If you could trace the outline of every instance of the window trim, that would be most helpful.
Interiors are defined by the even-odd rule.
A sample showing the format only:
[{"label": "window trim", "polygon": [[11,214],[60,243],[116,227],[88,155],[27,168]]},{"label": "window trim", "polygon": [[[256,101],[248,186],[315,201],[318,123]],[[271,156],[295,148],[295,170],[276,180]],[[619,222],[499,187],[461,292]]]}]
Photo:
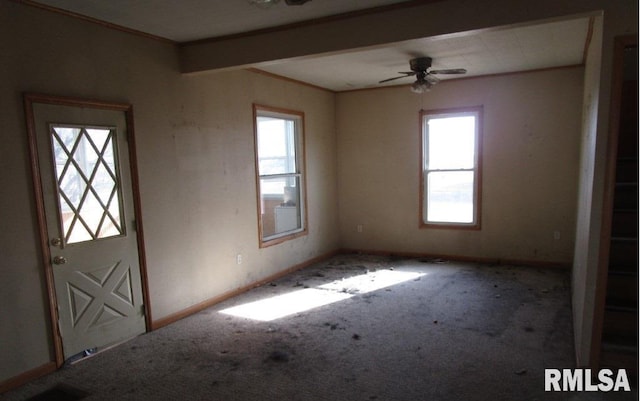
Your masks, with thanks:
[{"label": "window trim", "polygon": [[[419,206],[419,228],[425,228],[467,230],[481,230],[482,202],[482,151],[484,120],[483,113],[483,105],[466,107],[426,110],[421,110],[419,116],[419,122],[420,144],[419,148],[420,156],[419,161],[420,165]],[[426,209],[425,199],[426,179],[425,153],[426,149],[426,130],[425,117],[429,116],[446,115],[449,114],[475,114],[477,119],[476,122],[475,161],[474,200],[474,223],[438,222],[427,222],[425,213]]]},{"label": "window trim", "polygon": [[[308,233],[307,196],[306,185],[306,153],[305,130],[305,116],[304,112],[253,103],[254,152],[255,164],[256,190],[256,203],[258,223],[258,233],[259,247],[263,248],[275,245],[293,239],[309,234]],[[273,235],[265,239],[263,233],[263,229],[261,189],[261,176],[259,170],[258,137],[258,129],[257,120],[259,116],[292,118],[297,119],[295,137],[296,135],[296,164],[297,170],[296,175],[299,176],[300,186],[300,208],[301,228],[296,230]]]}]

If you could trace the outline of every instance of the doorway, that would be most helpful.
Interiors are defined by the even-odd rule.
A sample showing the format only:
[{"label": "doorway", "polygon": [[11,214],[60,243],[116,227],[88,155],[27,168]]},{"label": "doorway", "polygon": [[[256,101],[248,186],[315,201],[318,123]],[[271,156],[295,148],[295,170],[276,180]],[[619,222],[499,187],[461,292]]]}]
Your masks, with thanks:
[{"label": "doorway", "polygon": [[33,94],[26,94],[24,99],[43,262],[49,299],[55,359],[58,366],[71,358],[118,343],[143,333],[150,327],[150,315],[136,164],[132,109],[131,105]]},{"label": "doorway", "polygon": [[638,42],[636,36],[622,36],[615,39],[609,142],[602,224],[600,256],[598,271],[598,286],[596,292],[591,366],[599,368],[625,368],[635,383],[638,373],[638,169]]}]

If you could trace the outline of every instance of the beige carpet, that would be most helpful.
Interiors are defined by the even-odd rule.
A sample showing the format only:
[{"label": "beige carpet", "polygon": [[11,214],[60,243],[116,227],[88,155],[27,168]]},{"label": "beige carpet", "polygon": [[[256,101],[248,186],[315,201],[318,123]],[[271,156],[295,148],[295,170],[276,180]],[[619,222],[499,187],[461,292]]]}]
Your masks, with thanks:
[{"label": "beige carpet", "polygon": [[[341,255],[256,289],[159,330],[144,335],[0,396],[2,400],[26,400],[60,383],[89,392],[85,400],[495,400],[637,399],[637,394],[600,394],[544,393],[544,368],[571,368],[574,364],[570,307],[569,272],[556,270],[510,266],[494,266],[433,260],[406,259],[361,255]],[[263,300],[252,309],[245,304]]]}]

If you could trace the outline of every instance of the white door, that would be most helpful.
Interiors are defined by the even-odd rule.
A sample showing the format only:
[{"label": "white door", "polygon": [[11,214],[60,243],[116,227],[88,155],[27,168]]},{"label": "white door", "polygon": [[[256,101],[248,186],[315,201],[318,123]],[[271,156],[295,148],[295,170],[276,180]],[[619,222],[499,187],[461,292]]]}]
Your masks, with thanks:
[{"label": "white door", "polygon": [[65,360],[88,349],[104,347],[127,339],[145,332],[145,324],[141,280],[135,224],[134,205],[127,139],[125,112],[118,110],[107,110],[56,104],[33,103],[33,121],[36,140],[44,209],[57,307],[58,324]]}]

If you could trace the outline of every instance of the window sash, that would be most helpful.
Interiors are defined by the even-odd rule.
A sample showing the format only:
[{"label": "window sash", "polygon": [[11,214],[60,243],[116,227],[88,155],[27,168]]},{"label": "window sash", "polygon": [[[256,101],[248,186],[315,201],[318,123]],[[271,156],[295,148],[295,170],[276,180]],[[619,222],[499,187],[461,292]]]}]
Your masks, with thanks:
[{"label": "window sash", "polygon": [[[284,187],[299,187],[302,183],[302,174],[279,174],[277,175],[267,175],[259,176],[260,184],[260,195],[279,195],[282,191],[266,191],[265,188],[273,187],[274,185],[269,186],[261,184],[265,181],[285,181]],[[285,185],[292,182],[299,185]],[[285,198],[284,202],[288,201]]]},{"label": "window sash", "polygon": [[[477,118],[475,113],[454,113],[452,114],[438,114],[424,117],[423,124],[425,132],[425,168],[432,170],[475,169],[477,164],[477,148],[476,144]],[[439,152],[431,152],[432,148]],[[455,135],[455,140],[450,139]],[[444,121],[447,120],[445,128]]]},{"label": "window sash", "polygon": [[258,169],[260,175],[278,174],[299,173],[297,141],[296,135],[299,130],[299,125],[297,119],[286,116],[269,116],[261,114],[256,117],[257,130],[256,128],[258,149],[259,165]]},{"label": "window sash", "polygon": [[[469,170],[429,171],[425,174],[427,186],[430,190],[426,194],[426,215],[428,223],[441,224],[473,224],[475,219],[474,215],[476,199],[475,188],[475,170]],[[462,177],[457,184],[460,188],[453,190],[449,189],[451,185],[447,186],[448,182],[441,182],[445,180],[450,181],[451,176],[457,176]]]},{"label": "window sash", "polygon": [[[306,213],[304,168],[304,151],[303,114],[254,105],[255,143],[259,230],[260,247],[272,245],[306,233]],[[261,127],[264,121],[267,125]]]}]

